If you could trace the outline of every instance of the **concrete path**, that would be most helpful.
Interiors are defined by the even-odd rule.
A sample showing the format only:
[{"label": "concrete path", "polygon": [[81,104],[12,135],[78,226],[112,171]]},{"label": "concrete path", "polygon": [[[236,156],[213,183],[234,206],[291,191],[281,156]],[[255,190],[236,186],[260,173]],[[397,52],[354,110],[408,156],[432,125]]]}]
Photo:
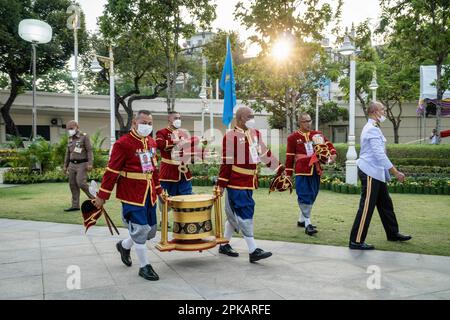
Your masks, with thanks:
[{"label": "concrete path", "polygon": [[[0,219],[0,299],[180,299],[184,300],[195,299],[362,299],[450,299],[450,257],[424,255],[379,251],[366,252],[354,251],[341,247],[258,240],[257,244],[262,248],[274,252],[272,257],[254,264],[249,264],[245,241],[239,238],[232,240],[232,246],[241,253],[241,257],[235,258],[217,254],[217,248],[202,252],[160,252],[154,248],[157,239],[149,245],[149,259],[161,278],[155,282],[146,281],[137,275],[138,269],[137,257],[132,249],[133,266],[129,268],[123,265],[114,244],[128,235],[126,229],[120,229],[121,236],[111,236],[106,227],[92,227],[85,236],[82,226],[66,224]],[[81,288],[69,290],[76,284],[76,270],[80,270]]]}]

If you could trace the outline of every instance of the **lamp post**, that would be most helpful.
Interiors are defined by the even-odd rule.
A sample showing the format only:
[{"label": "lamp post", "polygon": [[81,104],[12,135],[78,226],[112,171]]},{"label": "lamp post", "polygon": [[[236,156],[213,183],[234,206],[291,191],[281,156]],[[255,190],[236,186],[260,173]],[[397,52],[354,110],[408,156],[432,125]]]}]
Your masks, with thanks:
[{"label": "lamp post", "polygon": [[369,85],[369,89],[372,90],[372,101],[375,102],[376,100],[376,91],[379,86],[378,85],[376,78],[376,71],[374,69],[373,73],[373,76],[370,84]]},{"label": "lamp post", "polygon": [[351,43],[348,36],[347,34],[342,45],[338,50],[339,53],[344,56],[350,56],[350,83],[349,106],[349,127],[348,146],[348,150],[346,156],[346,183],[356,185],[357,183],[357,167],[356,163],[357,155],[355,147],[355,93],[356,71],[355,51],[355,47]]},{"label": "lamp post", "polygon": [[67,26],[69,30],[73,30],[74,36],[74,68],[72,71],[72,77],[74,81],[74,119],[77,123],[79,122],[78,107],[78,43],[77,30],[80,29],[80,8],[72,3],[67,9],[67,13],[74,13],[67,19]]},{"label": "lamp post", "polygon": [[[207,89],[209,89],[210,88],[206,86],[206,59],[203,50],[204,50],[202,46],[202,82],[201,91],[199,95],[199,96],[202,100],[203,105],[202,110],[202,137],[205,138],[204,135],[204,115],[209,109],[210,117],[210,138],[212,142],[214,135],[213,112],[212,108],[213,107],[209,108],[207,96]],[[202,36],[202,44],[204,47],[205,43],[205,34],[203,31]]]},{"label": "lamp post", "polygon": [[32,46],[33,64],[33,89],[32,102],[33,106],[32,111],[32,135],[34,141],[37,135],[37,120],[36,97],[36,46],[39,44],[44,44],[50,42],[52,37],[52,27],[45,22],[39,20],[31,19],[25,19],[19,22],[19,36],[26,41],[31,42]]},{"label": "lamp post", "polygon": [[114,68],[114,61],[112,48],[113,47],[109,46],[109,57],[102,56],[98,55],[94,55],[94,57],[91,63],[91,67],[90,69],[94,72],[100,72],[103,68],[100,66],[99,61],[105,63],[105,67],[109,69],[110,91],[110,152],[112,149],[112,147],[116,140],[115,135],[115,99]]}]

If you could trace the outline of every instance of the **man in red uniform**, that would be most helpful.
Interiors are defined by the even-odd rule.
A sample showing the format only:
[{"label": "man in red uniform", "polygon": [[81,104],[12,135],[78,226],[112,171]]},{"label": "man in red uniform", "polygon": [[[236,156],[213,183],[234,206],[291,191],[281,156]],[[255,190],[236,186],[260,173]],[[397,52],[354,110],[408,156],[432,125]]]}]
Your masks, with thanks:
[{"label": "man in red uniform", "polygon": [[[255,203],[252,197],[253,190],[257,188],[258,184],[257,175],[257,163],[261,162],[272,169],[279,174],[283,173],[284,168],[265,145],[258,130],[254,129],[255,125],[254,115],[252,109],[245,107],[241,107],[236,112],[236,121],[237,125],[234,129],[227,132],[223,139],[223,153],[218,182],[218,188],[222,196],[225,188],[228,190],[225,199],[225,211],[227,216],[227,220],[225,224],[224,237],[230,240],[234,231],[242,231],[249,250],[249,259],[251,263],[271,256],[272,252],[266,252],[256,246],[253,233],[253,219]],[[237,257],[239,254],[228,244],[219,246],[219,253]]]},{"label": "man in red uniform", "polygon": [[156,158],[156,142],[150,137],[153,120],[149,111],[141,110],[137,114],[133,122],[131,131],[117,140],[113,146],[109,162],[94,203],[100,209],[110,196],[117,183],[116,196],[122,203],[122,218],[129,231],[129,238],[117,243],[116,247],[121,255],[122,262],[129,267],[132,263],[130,253],[131,247],[134,245],[140,263],[139,276],[149,280],[159,280],[158,276],[149,263],[147,253],[146,241],[156,237],[156,200],[158,195],[163,198],[160,184]]},{"label": "man in red uniform", "polygon": [[192,175],[186,164],[193,162],[191,158],[195,155],[196,146],[200,140],[198,137],[189,137],[189,133],[185,130],[181,128],[181,115],[177,112],[171,112],[168,117],[169,127],[159,130],[156,134],[156,143],[161,155],[160,174],[161,187],[166,190],[170,196],[183,195],[187,195],[192,194]]},{"label": "man in red uniform", "polygon": [[300,227],[305,227],[305,233],[311,236],[317,232],[316,228],[312,225],[310,220],[312,207],[319,191],[320,181],[322,170],[319,158],[318,150],[324,149],[328,155],[328,163],[334,162],[337,156],[335,148],[329,140],[319,131],[311,130],[311,118],[309,114],[305,113],[300,115],[298,124],[299,129],[287,137],[286,170],[286,175],[291,177],[295,169],[295,182],[298,201],[300,209],[299,220],[296,224]]}]

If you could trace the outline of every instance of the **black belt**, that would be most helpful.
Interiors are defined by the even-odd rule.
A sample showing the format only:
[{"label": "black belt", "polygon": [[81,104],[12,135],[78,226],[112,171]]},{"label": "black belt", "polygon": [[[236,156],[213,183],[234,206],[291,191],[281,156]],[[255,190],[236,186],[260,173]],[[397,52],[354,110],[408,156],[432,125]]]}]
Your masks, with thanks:
[{"label": "black belt", "polygon": [[80,160],[70,160],[71,163],[77,164],[81,163],[88,162],[88,159],[82,159]]}]

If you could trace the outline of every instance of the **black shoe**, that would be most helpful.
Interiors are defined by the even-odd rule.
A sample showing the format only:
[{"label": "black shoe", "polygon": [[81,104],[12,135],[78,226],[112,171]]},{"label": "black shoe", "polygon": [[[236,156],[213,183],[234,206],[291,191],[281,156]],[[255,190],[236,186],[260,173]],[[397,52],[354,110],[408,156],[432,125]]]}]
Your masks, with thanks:
[{"label": "black shoe", "polygon": [[72,208],[64,209],[65,212],[78,211],[81,209],[79,208],[78,208],[70,207]]},{"label": "black shoe", "polygon": [[124,264],[129,267],[132,265],[132,259],[131,261],[130,251],[132,250],[128,249],[128,250],[124,248],[123,247],[121,243],[122,243],[122,241],[118,241],[120,242],[116,243],[116,247],[119,252],[121,255],[121,259]]},{"label": "black shoe", "polygon": [[407,241],[411,239],[412,237],[408,235],[403,235],[399,233],[396,234],[392,236],[387,238],[388,241]]},{"label": "black shoe", "polygon": [[350,241],[349,246],[350,249],[361,250],[372,250],[376,248],[372,245],[364,243],[357,243]]},{"label": "black shoe", "polygon": [[154,270],[150,264],[149,264],[144,267],[139,269],[139,276],[143,277],[144,279],[152,281],[156,281],[159,280],[159,276],[158,275]]},{"label": "black shoe", "polygon": [[[304,228],[305,226],[305,222],[301,222],[297,221],[297,226],[300,227]],[[310,225],[315,229],[316,229],[316,226],[314,225]]]},{"label": "black shoe", "polygon": [[226,245],[220,245],[219,248],[219,253],[227,255],[233,257],[238,257],[239,255],[239,253],[234,250],[229,244],[224,244]]},{"label": "black shoe", "polygon": [[257,248],[253,253],[249,254],[249,259],[251,263],[255,262],[259,260],[267,258],[271,256],[272,256],[272,254],[271,252],[267,252],[261,249]]},{"label": "black shoe", "polygon": [[314,234],[318,232],[312,225],[308,225],[305,229],[305,234],[310,235],[308,236],[312,236]]}]

